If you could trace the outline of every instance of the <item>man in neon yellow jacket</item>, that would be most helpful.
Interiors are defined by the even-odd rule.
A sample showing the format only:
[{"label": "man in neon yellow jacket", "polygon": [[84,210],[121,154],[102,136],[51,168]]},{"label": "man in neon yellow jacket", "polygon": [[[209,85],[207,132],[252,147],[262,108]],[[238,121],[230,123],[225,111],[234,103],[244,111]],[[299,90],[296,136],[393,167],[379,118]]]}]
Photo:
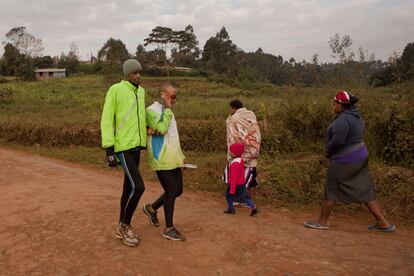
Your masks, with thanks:
[{"label": "man in neon yellow jacket", "polygon": [[156,201],[151,204],[146,204],[143,208],[144,213],[148,216],[151,224],[157,227],[159,226],[157,215],[157,211],[162,205],[164,208],[166,227],[162,237],[172,240],[184,241],[185,237],[174,227],[173,218],[175,199],[182,194],[183,188],[182,171],[184,156],[181,150],[176,121],[172,110],[177,98],[177,88],[171,84],[165,84],[160,87],[161,102],[156,102],[147,108],[146,119],[149,127],[147,144],[150,163],[150,167],[155,171],[164,190],[164,192]]},{"label": "man in neon yellow jacket", "polygon": [[102,114],[101,125],[102,147],[106,150],[107,162],[110,167],[116,167],[119,161],[125,173],[123,188],[120,205],[121,205],[120,212],[119,223],[116,230],[116,237],[123,240],[124,243],[129,246],[135,246],[139,244],[139,239],[132,229],[131,224],[131,220],[140,199],[145,190],[144,184],[138,169],[140,157],[140,150],[146,147],[147,134],[146,129],[145,98],[145,90],[140,85],[142,67],[138,61],[131,59],[124,62],[123,68],[125,79],[118,83],[111,86],[106,95],[105,102]]}]

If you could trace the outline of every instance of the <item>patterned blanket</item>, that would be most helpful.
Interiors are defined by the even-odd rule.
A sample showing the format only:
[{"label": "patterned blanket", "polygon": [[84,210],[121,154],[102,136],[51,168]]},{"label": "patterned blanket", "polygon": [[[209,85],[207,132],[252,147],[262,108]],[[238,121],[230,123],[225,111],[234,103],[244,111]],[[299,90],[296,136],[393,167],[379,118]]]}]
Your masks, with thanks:
[{"label": "patterned blanket", "polygon": [[[245,144],[245,151],[242,157],[247,167],[256,167],[258,162],[261,139],[260,129],[255,115],[252,111],[250,111],[245,108],[239,108],[234,114],[229,116],[226,121],[227,125],[227,149],[232,144],[241,142]],[[228,151],[227,155],[230,160],[230,155]]]}]

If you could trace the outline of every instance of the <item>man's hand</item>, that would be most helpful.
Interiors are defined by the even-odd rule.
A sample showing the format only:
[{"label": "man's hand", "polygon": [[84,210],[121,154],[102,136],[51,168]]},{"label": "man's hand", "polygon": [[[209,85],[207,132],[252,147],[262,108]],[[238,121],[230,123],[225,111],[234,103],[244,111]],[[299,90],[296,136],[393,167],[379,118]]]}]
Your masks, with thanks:
[{"label": "man's hand", "polygon": [[106,157],[107,163],[107,165],[110,167],[117,167],[118,163],[117,159],[116,161],[116,156],[114,155],[109,155]]},{"label": "man's hand", "polygon": [[107,165],[110,167],[117,167],[118,163],[113,147],[111,147],[106,149],[106,157]]}]

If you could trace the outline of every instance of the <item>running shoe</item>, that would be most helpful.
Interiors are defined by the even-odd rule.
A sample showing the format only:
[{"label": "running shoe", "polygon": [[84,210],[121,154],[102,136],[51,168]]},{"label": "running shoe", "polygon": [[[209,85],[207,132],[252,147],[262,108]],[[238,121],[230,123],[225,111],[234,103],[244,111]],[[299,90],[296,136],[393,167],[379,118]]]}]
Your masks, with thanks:
[{"label": "running shoe", "polygon": [[150,208],[151,204],[146,204],[145,206],[144,204],[143,210],[144,214],[146,214],[149,219],[150,222],[153,226],[158,227],[160,226],[157,216],[157,211],[153,212],[152,212]]},{"label": "running shoe", "polygon": [[235,214],[235,209],[227,209],[223,212],[226,214]]},{"label": "running shoe", "polygon": [[180,233],[177,229],[173,228],[172,227],[169,231],[165,231],[162,235],[164,238],[176,241],[185,241],[186,239],[184,235]]},{"label": "running shoe", "polygon": [[116,231],[116,238],[120,239],[127,245],[133,247],[138,245],[140,241],[136,234],[134,232],[131,226],[132,225],[122,225],[121,223],[117,226]]},{"label": "running shoe", "polygon": [[259,212],[257,208],[253,209],[252,208],[250,215],[250,216],[254,216]]}]

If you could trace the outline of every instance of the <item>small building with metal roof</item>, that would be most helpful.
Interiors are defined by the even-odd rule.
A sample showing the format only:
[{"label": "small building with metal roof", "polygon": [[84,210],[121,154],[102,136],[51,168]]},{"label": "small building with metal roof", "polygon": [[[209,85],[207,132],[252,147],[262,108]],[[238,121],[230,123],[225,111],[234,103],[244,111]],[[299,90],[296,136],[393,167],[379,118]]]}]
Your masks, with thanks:
[{"label": "small building with metal roof", "polygon": [[48,80],[50,79],[66,77],[66,69],[54,68],[44,68],[42,69],[37,69],[34,71],[37,80]]}]

